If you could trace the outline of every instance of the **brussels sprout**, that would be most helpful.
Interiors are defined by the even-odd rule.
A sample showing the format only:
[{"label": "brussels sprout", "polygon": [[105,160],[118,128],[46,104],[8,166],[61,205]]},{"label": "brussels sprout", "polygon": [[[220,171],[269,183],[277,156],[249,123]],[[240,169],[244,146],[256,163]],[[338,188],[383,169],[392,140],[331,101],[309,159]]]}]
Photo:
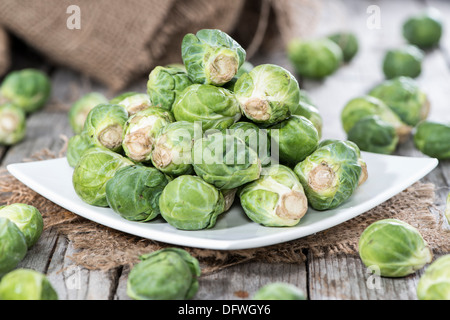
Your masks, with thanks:
[{"label": "brussels sprout", "polygon": [[6,218],[10,220],[16,224],[25,237],[28,248],[32,247],[39,239],[43,231],[44,224],[43,219],[41,214],[35,207],[25,204],[14,204],[0,208],[0,217]]},{"label": "brussels sprout", "polygon": [[245,142],[246,145],[258,154],[258,156],[261,161],[262,166],[270,165],[271,161],[271,142],[268,134],[268,130],[260,129],[256,124],[249,122],[239,122],[229,128],[226,132],[227,134],[235,137],[240,139]]},{"label": "brussels sprout", "polygon": [[423,153],[431,157],[436,158],[440,160],[445,160],[450,159],[450,125],[443,124],[429,121],[424,121],[417,126],[416,132],[414,136],[414,141],[417,148]]},{"label": "brussels sprout", "polygon": [[185,175],[177,178],[168,184],[161,195],[159,203],[162,217],[172,226],[178,229],[183,230],[192,231],[213,228],[219,215],[225,212],[225,202],[223,194],[213,186],[204,181],[200,177]]},{"label": "brussels sprout", "polygon": [[112,152],[104,148],[95,147],[86,151],[80,159],[74,171],[72,180],[74,188],[78,196],[86,203],[94,206],[103,207],[108,207],[108,204],[106,196],[106,185],[109,180],[113,178],[117,171],[124,167],[131,166],[135,164],[119,154]]},{"label": "brussels sprout", "polygon": [[218,86],[222,86],[232,80],[236,75],[246,59],[246,52],[238,43],[225,33],[219,30],[204,29],[195,34],[187,34],[182,41],[182,58],[187,70],[189,76],[194,83],[205,84],[210,84]]},{"label": "brussels sprout", "polygon": [[415,127],[420,121],[424,120],[428,117],[430,109],[430,103],[426,94],[420,90],[419,86],[412,78],[406,77],[401,77],[383,82],[372,90],[369,95],[378,98],[387,104],[400,118],[403,122],[410,126]]},{"label": "brussels sprout", "polygon": [[236,137],[221,133],[215,133],[196,141],[192,150],[192,156],[194,169],[197,175],[207,182],[213,185],[219,189],[232,189],[237,188],[245,184],[259,179],[261,172],[261,162],[256,152],[246,145],[244,141]]},{"label": "brussels sprout", "polygon": [[405,38],[410,43],[424,49],[427,49],[439,45],[441,38],[443,34],[443,23],[441,13],[437,9],[431,8],[414,16],[409,18],[403,25],[403,34]]},{"label": "brussels sprout", "polygon": [[370,96],[363,96],[351,100],[344,108],[341,114],[341,118],[344,130],[347,134],[353,128],[358,121],[368,116],[379,116],[384,121],[395,127],[400,142],[405,142],[412,132],[412,127],[409,126],[402,122],[398,115],[391,110],[384,102],[377,98]]},{"label": "brussels sprout", "polygon": [[228,128],[240,119],[241,115],[239,103],[233,94],[228,90],[210,85],[203,85],[195,84],[185,89],[173,107],[174,116],[177,121],[201,122],[203,131],[214,129],[223,130]]},{"label": "brussels sprout", "polygon": [[174,122],[173,114],[161,108],[154,107],[140,112],[129,118],[124,127],[123,144],[123,148],[127,157],[136,162],[150,162],[155,140],[163,128]]},{"label": "brussels sprout", "polygon": [[291,116],[290,118],[270,128],[269,132],[273,144],[277,145],[279,152],[280,162],[294,168],[298,163],[303,161],[317,149],[320,138],[316,128],[313,123],[304,117],[298,116]]},{"label": "brussels sprout", "polygon": [[348,140],[349,140],[357,144],[360,149],[367,152],[391,155],[396,149],[400,141],[394,126],[389,123],[384,121],[378,116],[367,116],[358,121],[348,133]]},{"label": "brussels sprout", "polygon": [[128,113],[124,108],[118,105],[100,104],[93,108],[88,115],[85,123],[84,130],[93,144],[99,147],[103,147],[109,149],[114,152],[120,152],[122,149],[122,136],[125,124],[128,118]]},{"label": "brussels sprout", "polygon": [[286,301],[291,300],[306,300],[305,293],[300,289],[293,285],[285,283],[272,283],[263,287],[257,291],[252,300],[271,300],[273,301],[278,300],[282,300]]},{"label": "brussels sprout", "polygon": [[199,136],[202,137],[202,131],[200,127],[197,123],[192,123],[184,121],[180,121],[168,125],[155,140],[154,149],[151,157],[153,165],[160,171],[173,177],[189,174],[193,174],[192,157],[192,149],[196,135],[196,132],[200,132]]},{"label": "brussels sprout", "polygon": [[359,43],[358,39],[354,33],[348,32],[341,32],[329,36],[328,38],[335,43],[340,47],[343,53],[343,58],[346,63],[352,61],[359,51]]},{"label": "brussels sprout", "polygon": [[391,79],[402,76],[416,78],[422,73],[422,64],[424,57],[423,51],[419,49],[415,46],[407,46],[403,48],[390,50],[386,53],[383,64],[383,70],[385,75],[387,79]]},{"label": "brussels sprout", "polygon": [[362,172],[362,168],[360,164],[358,152],[352,146],[345,142],[336,142],[322,147],[318,149],[304,161],[298,164],[294,170],[301,182],[304,188],[310,205],[315,209],[319,211],[323,211],[336,208],[349,199],[359,185]]},{"label": "brussels sprout", "polygon": [[26,127],[26,115],[24,111],[20,108],[10,103],[5,103],[7,104],[0,105],[0,145],[14,145],[18,143],[24,139],[26,135],[27,128]]},{"label": "brussels sprout", "polygon": [[51,84],[48,76],[39,70],[31,69],[23,69],[25,70],[15,71],[6,76],[0,88],[0,95],[7,101],[23,109],[27,113],[31,113],[36,111],[43,107],[50,97],[51,88]]},{"label": "brussels sprout", "polygon": [[358,162],[362,169],[361,177],[360,178],[359,182],[359,186],[363,185],[368,179],[369,175],[368,168],[367,164],[362,157],[360,147],[359,149],[358,145],[351,141],[344,141],[329,139],[321,141],[321,142],[318,147],[319,148],[332,144],[342,142],[346,144],[355,150],[357,154],[359,159]]},{"label": "brussels sprout", "polygon": [[119,95],[120,96],[115,97],[109,101],[109,104],[117,105],[118,104],[127,98],[133,96],[141,94],[137,92],[126,92]]},{"label": "brussels sprout", "polygon": [[323,118],[318,109],[312,105],[302,101],[300,101],[296,108],[291,108],[291,114],[293,115],[305,117],[307,119],[312,122],[318,133],[320,138],[322,137],[323,123]]},{"label": "brussels sprout", "polygon": [[289,168],[281,165],[277,165],[269,168],[265,169],[260,179],[245,186],[240,192],[240,198],[242,207],[249,218],[253,221],[267,227],[292,227],[298,225],[300,221],[308,211],[308,202],[303,188],[294,172]]},{"label": "brussels sprout", "polygon": [[0,283],[0,300],[11,300],[9,301],[18,300],[22,301],[29,300],[58,300],[58,296],[57,293],[46,276],[39,272],[27,269],[18,269],[9,273],[3,277]]},{"label": "brussels sprout", "polygon": [[322,79],[334,74],[341,65],[343,61],[343,53],[341,48],[334,42],[325,38],[323,39],[299,40],[295,39],[290,42],[287,49],[289,59],[292,63],[297,73],[303,77],[317,79]]},{"label": "brussels sprout", "polygon": [[123,107],[128,112],[128,116],[130,117],[141,111],[143,111],[152,107],[153,107],[152,103],[150,100],[149,96],[146,94],[133,94],[135,95],[130,95],[126,97],[122,100],[117,103],[117,105],[119,105]]},{"label": "brussels sprout", "polygon": [[395,219],[388,219],[376,222],[369,226],[362,234],[359,243],[359,253],[362,260],[366,267],[370,267],[375,266],[379,268],[381,277],[392,277],[394,278],[405,277],[416,272],[432,261],[433,257],[432,252],[427,243],[422,237],[418,230],[406,223]]},{"label": "brussels sprout", "polygon": [[70,124],[75,134],[80,134],[83,130],[85,122],[90,111],[95,107],[100,104],[104,104],[109,103],[105,96],[100,93],[93,92],[85,95],[75,102],[71,107],[68,115]]},{"label": "brussels sprout", "polygon": [[140,256],[141,262],[134,266],[129,275],[127,283],[127,293],[130,298],[137,300],[188,300],[193,298],[197,292],[199,287],[198,278],[201,274],[201,271],[198,260],[190,255],[187,251],[180,249],[170,248],[165,249],[146,255]]},{"label": "brussels sprout", "polygon": [[235,86],[235,94],[241,106],[242,111],[248,119],[260,124],[268,126],[272,125],[284,120],[290,116],[290,109],[297,106],[300,98],[300,90],[298,82],[292,74],[282,67],[270,64],[266,64],[255,67],[251,72],[240,77]]},{"label": "brussels sprout", "polygon": [[450,255],[446,255],[438,259],[428,267],[424,274],[420,279],[417,288],[417,295],[419,300],[439,300],[446,301],[450,300]]},{"label": "brussels sprout", "polygon": [[148,94],[153,104],[169,111],[172,111],[173,105],[180,94],[189,86],[193,84],[193,83],[188,76],[185,70],[175,67],[162,67],[158,66],[149,74],[149,80],[147,84]]},{"label": "brussels sprout", "polygon": [[0,278],[5,274],[16,268],[19,263],[23,260],[27,253],[28,246],[24,235],[16,224],[10,220],[6,218],[0,217]]},{"label": "brussels sprout", "polygon": [[153,220],[160,214],[159,205],[159,199],[162,192],[169,181],[167,177],[156,169],[140,166],[124,167],[117,171],[113,178],[106,183],[106,197],[109,207],[125,219],[130,221],[147,222]]},{"label": "brussels sprout", "polygon": [[83,154],[88,150],[95,147],[95,145],[90,139],[87,133],[83,132],[82,134],[76,135],[69,139],[67,150],[67,160],[69,164],[72,168],[75,168]]}]

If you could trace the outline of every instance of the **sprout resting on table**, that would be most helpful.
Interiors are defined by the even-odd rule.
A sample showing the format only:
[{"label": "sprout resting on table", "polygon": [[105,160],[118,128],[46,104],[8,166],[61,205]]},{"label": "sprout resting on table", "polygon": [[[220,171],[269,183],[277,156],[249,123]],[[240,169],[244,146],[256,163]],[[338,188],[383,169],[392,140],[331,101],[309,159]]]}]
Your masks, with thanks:
[{"label": "sprout resting on table", "polygon": [[433,47],[439,45],[443,34],[443,22],[441,13],[437,9],[431,8],[407,19],[403,26],[403,35],[408,42],[423,49],[428,49]]},{"label": "sprout resting on table", "polygon": [[383,64],[383,70],[385,75],[387,79],[391,79],[403,76],[407,77],[416,78],[420,76],[422,72],[422,64],[424,57],[424,52],[415,46],[410,45],[403,48],[390,50],[386,53]]},{"label": "sprout resting on table", "polygon": [[134,266],[129,275],[127,282],[127,293],[129,297],[135,300],[188,300],[193,298],[197,292],[199,287],[198,278],[201,274],[201,271],[198,260],[190,255],[187,251],[180,249],[170,248],[165,249],[146,255],[140,257],[141,262]]},{"label": "sprout resting on table", "polygon": [[0,105],[0,145],[4,145],[9,146],[14,145],[20,142],[25,138],[27,130],[26,123],[26,113],[20,108],[10,103],[5,103],[7,104]]},{"label": "sprout resting on table", "polygon": [[292,300],[306,300],[306,295],[302,290],[291,284],[283,283],[272,283],[262,287],[262,288],[257,291],[253,297],[253,300],[270,300],[274,301],[279,300],[285,301]]},{"label": "sprout resting on table", "polygon": [[83,130],[87,117],[90,111],[95,107],[100,104],[104,104],[109,103],[105,96],[100,93],[93,92],[88,94],[87,94],[82,97],[74,103],[72,105],[69,111],[69,121],[72,128],[75,134],[80,134]]},{"label": "sprout resting on table", "polygon": [[426,270],[424,274],[420,279],[417,288],[417,295],[419,300],[431,300],[450,301],[450,255],[445,256],[441,257],[431,264]]},{"label": "sprout resting on table", "polygon": [[48,279],[44,274],[33,270],[25,269],[18,269],[9,273],[2,278],[0,282],[0,300],[18,300],[22,301],[29,300],[58,300],[58,295],[57,293]]},{"label": "sprout resting on table", "polygon": [[414,137],[415,146],[424,154],[437,159],[441,160],[445,160],[450,159],[450,125],[434,122],[428,121],[424,121],[417,126],[416,131]]},{"label": "sprout resting on table", "polygon": [[10,220],[6,218],[0,217],[0,278],[7,273],[14,269],[23,259],[26,256],[28,248],[25,236],[24,235],[16,224]]}]

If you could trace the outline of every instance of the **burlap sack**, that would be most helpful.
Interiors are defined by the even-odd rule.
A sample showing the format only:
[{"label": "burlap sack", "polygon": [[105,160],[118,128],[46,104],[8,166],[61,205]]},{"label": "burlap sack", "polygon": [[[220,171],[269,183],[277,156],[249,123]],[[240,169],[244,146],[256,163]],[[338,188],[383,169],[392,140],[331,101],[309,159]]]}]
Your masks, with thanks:
[{"label": "burlap sack", "polygon": [[[303,19],[304,12],[310,15],[313,7],[309,4],[319,0],[229,0],[225,1],[213,0],[131,0],[127,1],[109,0],[79,0],[73,3],[80,11],[71,11],[69,2],[58,0],[35,1],[31,0],[1,0],[0,5],[0,24],[43,54],[55,63],[72,68],[98,80],[116,90],[122,88],[138,76],[148,74],[154,66],[181,61],[180,44],[185,33],[195,32],[202,28],[217,28],[229,33],[235,33],[245,44],[250,46],[250,53],[256,52],[263,39],[269,24],[279,22],[286,34],[292,33],[292,29],[300,30],[293,20],[306,22],[308,18]],[[273,7],[276,19],[269,19],[269,13]],[[72,29],[78,21],[80,29]],[[303,6],[309,10],[302,10]]]},{"label": "burlap sack", "polygon": [[8,35],[4,29],[0,28],[0,75],[2,75],[6,73],[10,65],[11,60],[10,62],[9,42]]}]

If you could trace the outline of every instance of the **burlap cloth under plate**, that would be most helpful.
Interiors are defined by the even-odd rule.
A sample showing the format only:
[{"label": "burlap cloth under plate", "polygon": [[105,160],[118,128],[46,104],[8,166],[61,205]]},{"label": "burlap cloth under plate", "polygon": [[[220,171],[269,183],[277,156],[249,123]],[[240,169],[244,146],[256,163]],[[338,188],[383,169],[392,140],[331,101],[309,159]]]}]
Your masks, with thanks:
[{"label": "burlap cloth under plate", "polygon": [[[147,75],[155,66],[181,62],[181,41],[186,33],[196,33],[199,29],[208,28],[220,29],[235,36],[251,55],[257,51],[269,29],[276,28],[283,32],[281,38],[284,39],[312,32],[314,26],[312,20],[317,13],[319,0],[229,0],[225,1],[213,0],[82,0],[73,1],[49,0],[42,1],[28,0],[1,0],[0,4],[0,76],[5,72],[9,62],[9,56],[1,53],[8,51],[7,42],[2,41],[2,27],[38,51],[52,63],[71,68],[100,81],[114,90],[122,89],[138,76]],[[80,29],[71,28],[73,21],[78,21]],[[73,11],[68,7],[76,5],[80,11]],[[281,33],[275,33],[278,38]]]},{"label": "burlap cloth under plate", "polygon": [[[362,233],[370,224],[383,219],[398,219],[408,223],[417,228],[436,254],[450,252],[450,231],[445,224],[443,214],[438,217],[429,210],[434,207],[435,188],[433,184],[417,183],[385,203],[354,219],[331,229],[299,240],[264,248],[233,251],[221,251],[187,248],[183,248],[200,260],[204,274],[224,269],[230,266],[251,261],[258,261],[270,263],[300,263],[305,261],[305,251],[317,256],[339,254],[358,255],[358,241]],[[159,242],[145,239],[123,233],[86,220],[60,207],[31,190],[6,172],[2,171],[0,175],[0,204],[25,203],[32,205],[39,209],[43,216],[46,230],[53,228],[70,240],[76,252],[71,258],[76,264],[91,270],[101,270],[105,271],[122,266],[131,266],[139,261],[138,256],[164,248],[173,246]],[[49,158],[47,153],[44,158]]]}]

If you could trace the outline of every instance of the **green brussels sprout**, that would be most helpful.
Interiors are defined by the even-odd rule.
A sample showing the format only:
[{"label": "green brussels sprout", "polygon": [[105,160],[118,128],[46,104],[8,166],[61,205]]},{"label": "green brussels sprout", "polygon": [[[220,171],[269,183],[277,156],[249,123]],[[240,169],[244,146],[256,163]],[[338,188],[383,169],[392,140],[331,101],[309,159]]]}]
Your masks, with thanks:
[{"label": "green brussels sprout", "polygon": [[361,151],[357,144],[351,141],[343,141],[331,139],[327,139],[320,142],[318,148],[321,148],[327,145],[342,142],[346,144],[355,150],[357,154],[359,159],[358,162],[362,169],[361,177],[360,178],[359,182],[359,186],[363,185],[368,179],[369,175],[368,168],[367,164],[362,157]]},{"label": "green brussels sprout", "polygon": [[196,35],[187,33],[182,42],[182,58],[188,74],[192,81],[199,84],[211,84],[217,86],[221,86],[231,81],[236,75],[246,59],[246,52],[240,45],[227,34],[219,30],[207,29],[202,29]]},{"label": "green brussels sprout", "polygon": [[198,124],[184,121],[181,121],[170,124],[164,128],[160,135],[156,138],[151,158],[153,165],[160,171],[173,177],[194,173],[192,162],[192,150],[194,142],[196,136],[196,132],[201,132],[197,135],[202,136],[202,130]]},{"label": "green brussels sprout", "polygon": [[415,146],[424,154],[437,159],[441,160],[445,160],[450,159],[450,125],[443,124],[435,122],[428,121],[424,121],[417,126],[416,131],[414,137]]},{"label": "green brussels sprout", "polygon": [[306,300],[305,294],[302,290],[291,284],[283,283],[272,283],[264,286],[255,293],[253,300],[271,300],[273,301],[278,300],[282,300],[286,301],[291,300]]},{"label": "green brussels sprout", "polygon": [[410,45],[403,48],[390,50],[386,54],[383,63],[383,71],[387,79],[391,79],[403,76],[407,77],[416,78],[421,75],[422,71],[422,64],[424,57],[424,52],[415,46]]},{"label": "green brussels sprout", "polygon": [[25,138],[27,130],[26,125],[26,115],[24,111],[20,108],[10,103],[5,103],[7,104],[0,105],[0,145],[6,145],[8,146],[17,144]]},{"label": "green brussels sprout", "polygon": [[109,101],[109,104],[117,105],[118,104],[127,98],[140,94],[141,93],[135,92],[126,92],[119,95],[120,96],[115,97]]},{"label": "green brussels sprout", "polygon": [[439,300],[446,301],[450,300],[450,255],[446,255],[438,259],[427,268],[424,274],[420,279],[417,288],[417,295],[419,300]]},{"label": "green brussels sprout", "polygon": [[58,295],[57,293],[48,279],[44,274],[33,270],[25,269],[18,269],[9,273],[3,277],[0,283],[0,300],[20,301],[33,300],[35,301],[40,300],[58,300]]},{"label": "green brussels sprout", "polygon": [[189,86],[193,84],[193,83],[188,76],[185,70],[175,67],[162,67],[158,66],[149,74],[149,80],[147,84],[148,94],[153,104],[166,110],[171,111],[174,103],[180,94]]},{"label": "green brussels sprout", "polygon": [[384,121],[378,116],[367,116],[358,121],[348,133],[348,139],[358,145],[361,150],[374,153],[390,155],[395,151],[399,143],[399,138],[394,126],[389,123]]},{"label": "green brussels sprout", "polygon": [[254,182],[247,184],[240,192],[240,198],[242,207],[249,218],[253,221],[266,227],[292,227],[298,225],[308,210],[308,202],[303,188],[296,175],[290,168],[280,165],[276,165],[269,168],[265,169],[260,179]]},{"label": "green brussels sprout", "polygon": [[300,101],[296,108],[291,108],[291,113],[292,115],[305,117],[307,119],[312,122],[318,133],[320,138],[322,137],[323,125],[323,118],[318,109],[314,106],[308,103],[301,101]]},{"label": "green brussels sprout", "polygon": [[396,113],[405,124],[414,127],[421,121],[427,119],[430,109],[430,103],[426,94],[422,92],[417,83],[414,79],[407,77],[401,77],[385,81],[373,89],[373,90],[368,94],[381,100]]},{"label": "green brussels sprout", "polygon": [[341,114],[341,118],[344,130],[347,133],[362,119],[368,116],[379,116],[384,121],[394,126],[398,135],[400,142],[405,142],[412,132],[412,127],[409,126],[402,122],[398,115],[391,110],[384,102],[377,98],[370,96],[363,96],[351,100],[344,108]]},{"label": "green brussels sprout", "polygon": [[318,132],[313,123],[304,117],[294,115],[288,119],[270,128],[269,133],[273,143],[278,147],[280,162],[288,166],[293,167],[303,161],[317,149],[320,138]]},{"label": "green brussels sprout", "polygon": [[43,231],[44,224],[43,219],[41,214],[35,207],[25,204],[11,204],[11,205],[0,208],[0,217],[6,218],[10,220],[16,224],[25,237],[28,248],[32,247],[39,239]]},{"label": "green brussels sprout", "polygon": [[214,129],[222,130],[228,128],[235,123],[241,118],[241,113],[239,103],[233,94],[228,90],[210,85],[203,85],[195,84],[185,89],[173,107],[174,116],[177,121],[201,122],[203,131]]},{"label": "green brussels sprout", "polygon": [[83,154],[88,150],[95,147],[95,145],[90,139],[86,132],[82,132],[81,134],[71,137],[68,142],[67,153],[67,160],[71,168],[75,168]]},{"label": "green brussels sprout", "polygon": [[128,112],[128,116],[130,117],[141,111],[143,111],[152,107],[153,107],[152,103],[150,100],[149,96],[146,94],[133,94],[135,95],[131,95],[127,96],[122,100],[117,103],[117,105],[122,106]]},{"label": "green brussels sprout", "polygon": [[128,112],[120,105],[100,104],[93,108],[89,113],[85,123],[84,130],[94,145],[106,148],[114,152],[120,152],[122,149],[122,136],[125,124],[128,118]]},{"label": "green brussels sprout", "polygon": [[0,88],[0,96],[7,101],[23,109],[27,113],[32,113],[42,108],[49,99],[51,90],[51,85],[49,77],[44,73],[38,70],[32,69],[23,69],[25,70],[16,71],[9,73],[4,80]]},{"label": "green brussels sprout", "polygon": [[0,278],[5,274],[17,267],[17,266],[23,259],[26,256],[28,248],[25,236],[24,235],[16,224],[10,220],[6,218],[0,217]]},{"label": "green brussels sprout", "polygon": [[298,164],[294,170],[303,186],[311,207],[319,211],[323,211],[336,208],[342,204],[350,198],[359,185],[363,169],[360,164],[360,159],[357,150],[346,142],[340,141],[322,147],[318,149],[304,161]]},{"label": "green brussels sprout", "polygon": [[95,107],[100,104],[104,104],[109,103],[107,99],[102,93],[93,92],[85,95],[75,102],[71,107],[68,114],[69,120],[71,127],[75,134],[80,134],[83,130],[85,122],[90,111]]},{"label": "green brussels sprout", "polygon": [[169,183],[169,179],[162,173],[156,169],[139,166],[133,166],[131,167],[125,167],[117,171],[113,178],[106,183],[106,197],[109,207],[115,212],[125,219],[130,221],[147,222],[155,219],[160,214],[159,205],[159,198],[166,185]]},{"label": "green brussels sprout", "polygon": [[127,157],[134,161],[139,163],[150,162],[155,140],[163,128],[174,122],[173,114],[161,108],[155,107],[140,112],[129,118],[124,127],[123,142],[123,148]]},{"label": "green brussels sprout", "polygon": [[443,34],[443,23],[441,14],[436,8],[431,8],[410,18],[403,24],[403,35],[408,42],[421,48],[426,49],[439,45],[441,39]]},{"label": "green brussels sprout", "polygon": [[106,185],[109,180],[113,178],[117,171],[124,167],[131,166],[135,164],[121,155],[104,148],[95,147],[86,151],[80,159],[73,173],[72,182],[77,195],[86,203],[94,206],[103,207],[108,207],[108,204],[106,196]]},{"label": "green brussels sprout", "polygon": [[246,145],[244,141],[236,137],[225,134],[219,132],[205,137],[196,141],[192,150],[193,167],[197,175],[207,182],[219,189],[232,189],[240,187],[245,184],[259,179],[261,172],[261,162],[256,152]]},{"label": "green brussels sprout", "polygon": [[298,74],[306,78],[319,79],[325,78],[335,73],[341,65],[343,61],[343,53],[341,48],[334,42],[326,38],[321,39],[303,40],[295,39],[290,42],[287,49],[288,53],[288,57]]},{"label": "green brussels sprout", "polygon": [[271,164],[271,142],[268,134],[268,130],[260,129],[256,124],[249,122],[238,122],[226,130],[226,134],[233,136],[244,141],[247,146],[251,149],[256,152],[260,160],[263,167],[267,166]]},{"label": "green brussels sprout", "polygon": [[376,266],[380,271],[380,276],[395,278],[405,277],[414,273],[419,270],[432,261],[433,257],[432,251],[417,229],[404,222],[394,219],[389,219],[376,222],[369,226],[362,234],[359,243],[359,253],[362,260],[366,267]]},{"label": "green brussels sprout", "polygon": [[127,293],[129,297],[135,300],[188,300],[193,298],[197,292],[199,287],[198,278],[202,274],[198,260],[190,255],[187,251],[180,249],[170,248],[165,249],[146,255],[140,256],[141,262],[134,266],[129,275],[127,283]]},{"label": "green brussels sprout", "polygon": [[168,184],[161,195],[159,203],[162,217],[172,226],[181,230],[193,231],[214,228],[218,216],[225,212],[225,202],[223,194],[216,188],[199,177],[195,176],[184,175],[177,178]]},{"label": "green brussels sprout", "polygon": [[352,61],[359,51],[359,43],[358,39],[354,33],[348,32],[340,32],[329,36],[328,38],[335,43],[340,47],[343,53],[343,57],[344,61],[348,63],[348,62]]},{"label": "green brussels sprout", "polygon": [[300,90],[298,82],[290,72],[279,66],[271,64],[264,64],[256,67],[250,72],[240,77],[235,86],[235,94],[241,106],[242,111],[246,117],[256,123],[268,126],[272,125],[284,120],[290,116],[290,109],[297,106],[300,98]]}]

